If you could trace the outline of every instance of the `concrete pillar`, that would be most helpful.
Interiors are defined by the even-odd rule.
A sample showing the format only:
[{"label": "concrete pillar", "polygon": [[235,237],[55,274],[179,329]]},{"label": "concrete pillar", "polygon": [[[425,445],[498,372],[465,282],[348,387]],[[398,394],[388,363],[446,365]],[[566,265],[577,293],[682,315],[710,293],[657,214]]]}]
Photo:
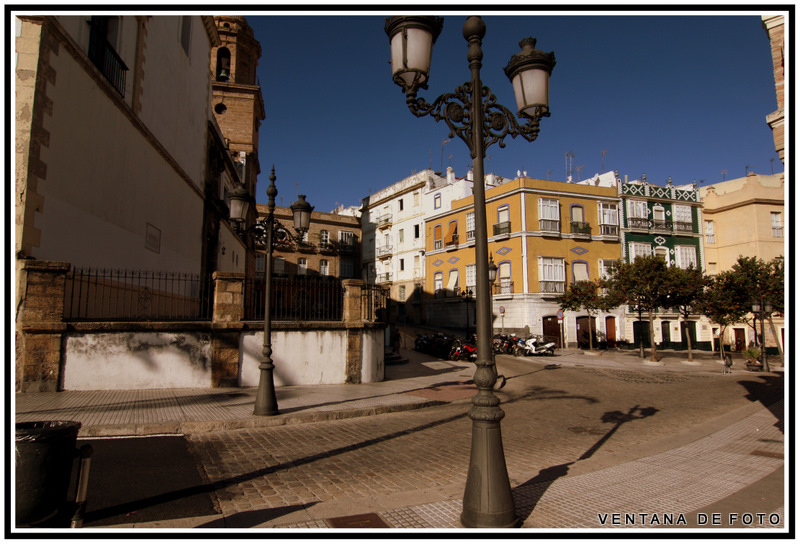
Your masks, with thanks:
[{"label": "concrete pillar", "polygon": [[222,272],[217,271],[212,274],[215,283],[214,298],[214,304],[212,316],[212,356],[211,387],[238,387],[239,365],[239,352],[241,327],[244,314],[244,288],[245,274]]},{"label": "concrete pillar", "polygon": [[343,313],[343,319],[345,323],[360,323],[362,320],[362,288],[364,284],[363,280],[355,279],[344,279],[342,283],[344,290]]},{"label": "concrete pillar", "polygon": [[62,356],[62,338],[66,328],[63,318],[64,304],[65,277],[70,268],[70,263],[32,260],[21,261],[17,304],[15,370],[16,390],[26,392],[50,392],[59,390]]}]

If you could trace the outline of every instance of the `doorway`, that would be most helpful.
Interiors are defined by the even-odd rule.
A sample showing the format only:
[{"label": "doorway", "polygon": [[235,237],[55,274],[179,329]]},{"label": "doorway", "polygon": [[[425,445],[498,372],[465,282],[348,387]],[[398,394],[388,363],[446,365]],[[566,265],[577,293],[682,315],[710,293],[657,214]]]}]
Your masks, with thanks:
[{"label": "doorway", "polygon": [[734,328],[734,347],[735,351],[739,352],[743,351],[746,347],[746,340],[745,329],[741,328]]},{"label": "doorway", "polygon": [[543,318],[543,335],[547,342],[555,342],[558,349],[563,348],[559,321],[556,316],[547,316]]},{"label": "doorway", "polygon": [[590,331],[590,323],[591,325],[591,331],[592,337],[591,342],[593,347],[597,347],[596,323],[594,317],[584,316],[576,318],[576,331],[577,341],[579,349],[588,349],[590,345],[589,337]]},{"label": "doorway", "polygon": [[607,347],[612,349],[617,347],[616,340],[616,321],[615,317],[611,316],[607,316],[605,319],[606,339],[607,343]]}]

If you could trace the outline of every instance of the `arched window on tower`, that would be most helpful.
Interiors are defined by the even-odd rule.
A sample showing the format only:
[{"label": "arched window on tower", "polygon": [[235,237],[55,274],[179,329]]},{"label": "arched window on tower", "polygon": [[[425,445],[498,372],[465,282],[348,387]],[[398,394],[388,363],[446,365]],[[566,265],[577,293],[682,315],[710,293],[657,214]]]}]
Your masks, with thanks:
[{"label": "arched window on tower", "polygon": [[220,47],[217,52],[216,81],[227,82],[230,78],[231,53],[226,47]]}]

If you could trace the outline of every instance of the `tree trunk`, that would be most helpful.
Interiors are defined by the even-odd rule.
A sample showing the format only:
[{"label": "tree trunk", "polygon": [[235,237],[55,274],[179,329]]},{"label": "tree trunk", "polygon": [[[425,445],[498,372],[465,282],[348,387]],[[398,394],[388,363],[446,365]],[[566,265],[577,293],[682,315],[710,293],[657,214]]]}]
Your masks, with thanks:
[{"label": "tree trunk", "polygon": [[589,324],[589,351],[592,352],[593,350],[593,331],[592,327],[593,323],[593,318],[591,314],[587,311],[588,318]]},{"label": "tree trunk", "polygon": [[[689,318],[684,317],[683,328],[684,326],[684,333],[686,337],[687,341],[688,351],[688,361],[691,362],[693,361],[692,343],[691,334],[689,333],[689,329],[687,319]],[[713,338],[712,341],[713,343]]]},{"label": "tree trunk", "polygon": [[649,325],[649,331],[651,343],[651,356],[650,361],[656,362],[659,360],[655,341],[654,324],[654,312],[651,308],[649,311],[648,309]]},{"label": "tree trunk", "polygon": [[[727,326],[721,326],[719,337],[720,339],[720,348],[721,360],[724,364],[725,361],[724,342],[724,333],[726,329]],[[713,338],[712,341],[713,343]]]}]

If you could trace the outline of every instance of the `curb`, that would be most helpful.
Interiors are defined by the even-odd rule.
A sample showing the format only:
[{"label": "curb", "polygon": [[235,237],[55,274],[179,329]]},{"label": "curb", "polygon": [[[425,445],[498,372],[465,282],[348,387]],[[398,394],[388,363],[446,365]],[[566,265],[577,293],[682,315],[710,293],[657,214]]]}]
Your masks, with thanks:
[{"label": "curb", "polygon": [[449,404],[449,401],[425,400],[400,404],[319,412],[279,414],[275,416],[260,418],[216,420],[206,421],[171,421],[155,423],[135,423],[100,425],[88,425],[81,428],[78,434],[80,438],[110,437],[131,436],[129,437],[169,434],[187,435],[201,433],[242,429],[274,427],[295,424],[321,422],[369,416],[395,412],[409,411],[438,405]]}]

